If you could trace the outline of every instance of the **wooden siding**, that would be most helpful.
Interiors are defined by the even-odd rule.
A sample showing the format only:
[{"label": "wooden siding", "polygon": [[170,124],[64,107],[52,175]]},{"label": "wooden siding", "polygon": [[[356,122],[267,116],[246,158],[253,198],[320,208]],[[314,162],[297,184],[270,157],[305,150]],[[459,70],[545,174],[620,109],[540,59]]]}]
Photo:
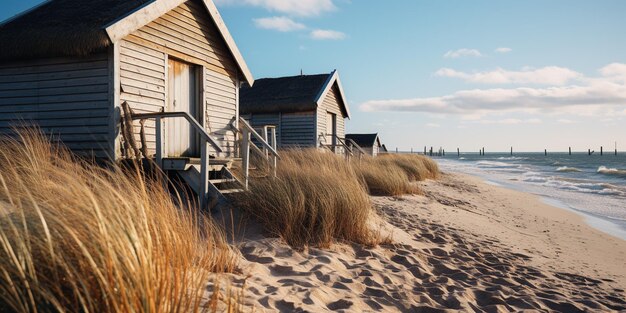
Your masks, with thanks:
[{"label": "wooden siding", "polygon": [[277,144],[279,148],[310,147],[315,147],[315,111],[300,113],[285,113],[263,114],[252,114],[242,115],[255,129],[259,129],[267,125],[272,125],[276,126],[277,136]]},{"label": "wooden siding", "polygon": [[[337,118],[337,135],[341,138],[345,138],[345,121],[344,114],[341,109],[340,105],[341,97],[339,93],[339,89],[336,84],[331,88],[331,89],[323,100],[322,104],[318,106],[317,115],[317,135],[325,134],[326,130],[327,118],[327,112],[331,113],[336,114]],[[328,141],[327,143],[329,144],[332,142]],[[330,138],[326,139],[330,141]]]},{"label": "wooden siding", "polygon": [[285,148],[288,147],[316,147],[315,116],[315,111],[310,112],[298,113],[287,113],[281,114],[281,126],[280,139],[281,147]]},{"label": "wooden siding", "polygon": [[112,142],[108,141],[110,133],[111,108],[109,104],[110,73],[107,53],[85,58],[63,58],[29,61],[10,64],[0,64],[0,133],[8,134],[12,132],[11,127],[25,124],[39,126],[44,133],[61,140],[64,144],[78,154],[99,157],[107,157],[111,155]]},{"label": "wooden siding", "polygon": [[[208,132],[221,143],[228,155],[235,151],[235,135],[229,126],[233,118],[237,116],[238,68],[219,32],[201,1],[190,0],[126,37],[121,44],[120,64],[122,92],[121,101],[127,101],[136,112],[157,112],[165,108],[167,98],[166,81],[166,70],[167,58],[175,58],[190,63],[202,66],[205,70],[202,74],[204,83],[204,93],[202,97],[205,111],[202,116],[206,121],[198,121],[204,124]],[[150,154],[155,152],[155,126],[153,121],[148,123],[146,131]],[[135,130],[139,132],[138,122]]]}]

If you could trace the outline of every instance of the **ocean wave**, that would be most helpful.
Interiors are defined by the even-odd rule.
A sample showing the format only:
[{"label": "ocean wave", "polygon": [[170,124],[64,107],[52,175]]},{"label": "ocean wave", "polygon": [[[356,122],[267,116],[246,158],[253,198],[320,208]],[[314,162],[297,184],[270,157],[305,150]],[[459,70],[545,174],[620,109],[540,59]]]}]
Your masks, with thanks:
[{"label": "ocean wave", "polygon": [[498,157],[497,160],[526,160],[529,158],[527,157]]},{"label": "ocean wave", "polygon": [[555,170],[558,172],[581,172],[583,171],[577,168],[573,167],[561,166],[563,167],[559,167]]},{"label": "ocean wave", "polygon": [[502,162],[494,161],[480,161],[476,163],[478,167],[487,168],[519,168],[520,166],[521,165],[515,164],[511,164]]},{"label": "ocean wave", "polygon": [[597,171],[597,173],[614,176],[626,177],[626,170],[624,169],[608,168],[604,166],[600,166]]}]

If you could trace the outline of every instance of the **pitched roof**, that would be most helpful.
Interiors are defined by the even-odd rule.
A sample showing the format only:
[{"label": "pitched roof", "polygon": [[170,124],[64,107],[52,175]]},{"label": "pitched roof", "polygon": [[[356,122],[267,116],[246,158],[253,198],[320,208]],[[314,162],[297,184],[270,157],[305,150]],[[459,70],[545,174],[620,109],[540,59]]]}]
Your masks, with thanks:
[{"label": "pitched roof", "polygon": [[250,114],[275,113],[280,112],[285,113],[304,112],[316,110],[318,106],[323,100],[327,93],[331,91],[333,86],[338,86],[341,100],[345,116],[349,118],[349,111],[338,76],[337,72],[334,71],[329,74],[305,75],[275,78],[265,78],[256,80],[253,87],[245,85],[240,89],[240,112],[243,114]]},{"label": "pitched roof", "polygon": [[[145,25],[187,0],[48,0],[42,4],[5,21],[0,24],[0,41],[3,47],[0,51],[0,61],[7,61],[51,57],[84,56],[103,51],[122,38]],[[246,79],[250,84],[254,81],[240,53],[211,0],[196,0],[203,2]]]},{"label": "pitched roof", "polygon": [[377,141],[380,146],[380,143],[377,132],[372,134],[347,134],[345,135],[346,139],[350,139],[354,141],[355,143],[361,147],[373,147],[376,143]]}]

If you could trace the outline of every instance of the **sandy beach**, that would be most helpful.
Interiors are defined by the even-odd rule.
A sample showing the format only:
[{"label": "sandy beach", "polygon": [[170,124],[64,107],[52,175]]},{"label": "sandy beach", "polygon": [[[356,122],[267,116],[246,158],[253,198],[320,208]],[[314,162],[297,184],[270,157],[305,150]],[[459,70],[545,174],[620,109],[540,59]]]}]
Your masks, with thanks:
[{"label": "sandy beach", "polygon": [[626,242],[589,227],[581,217],[571,212],[545,204],[538,197],[488,184],[475,177],[453,173],[445,173],[440,180],[419,182],[424,195],[372,198],[381,220],[374,223],[381,229],[381,236],[391,236],[391,243],[372,248],[348,243],[339,243],[326,250],[310,248],[304,251],[295,251],[278,239],[266,238],[250,224],[244,239],[238,242],[242,258],[240,266],[243,274],[232,275],[232,288],[243,290],[246,311],[316,312],[325,311],[363,312],[384,311],[422,312],[455,311],[502,312],[525,310],[574,312],[579,311],[626,311]]}]

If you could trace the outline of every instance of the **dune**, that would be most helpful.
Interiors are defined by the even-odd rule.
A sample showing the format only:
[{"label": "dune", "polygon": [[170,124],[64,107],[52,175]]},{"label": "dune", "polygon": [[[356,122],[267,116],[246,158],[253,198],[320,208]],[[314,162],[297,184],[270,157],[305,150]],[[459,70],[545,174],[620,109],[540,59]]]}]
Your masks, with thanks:
[{"label": "dune", "polygon": [[371,223],[379,228],[382,234],[392,238],[390,243],[372,247],[346,242],[339,242],[326,249],[313,248],[293,249],[277,238],[267,238],[251,220],[246,223],[245,230],[233,243],[239,248],[241,273],[227,276],[229,287],[242,291],[240,301],[244,311],[267,312],[318,312],[329,311],[352,312],[436,312],[457,311],[502,312],[526,310],[547,312],[610,311],[626,310],[626,272],[626,242],[591,228],[576,214],[544,204],[534,196],[489,185],[474,177],[447,173],[438,180],[416,183],[425,194],[396,197],[372,197],[380,219]]}]

